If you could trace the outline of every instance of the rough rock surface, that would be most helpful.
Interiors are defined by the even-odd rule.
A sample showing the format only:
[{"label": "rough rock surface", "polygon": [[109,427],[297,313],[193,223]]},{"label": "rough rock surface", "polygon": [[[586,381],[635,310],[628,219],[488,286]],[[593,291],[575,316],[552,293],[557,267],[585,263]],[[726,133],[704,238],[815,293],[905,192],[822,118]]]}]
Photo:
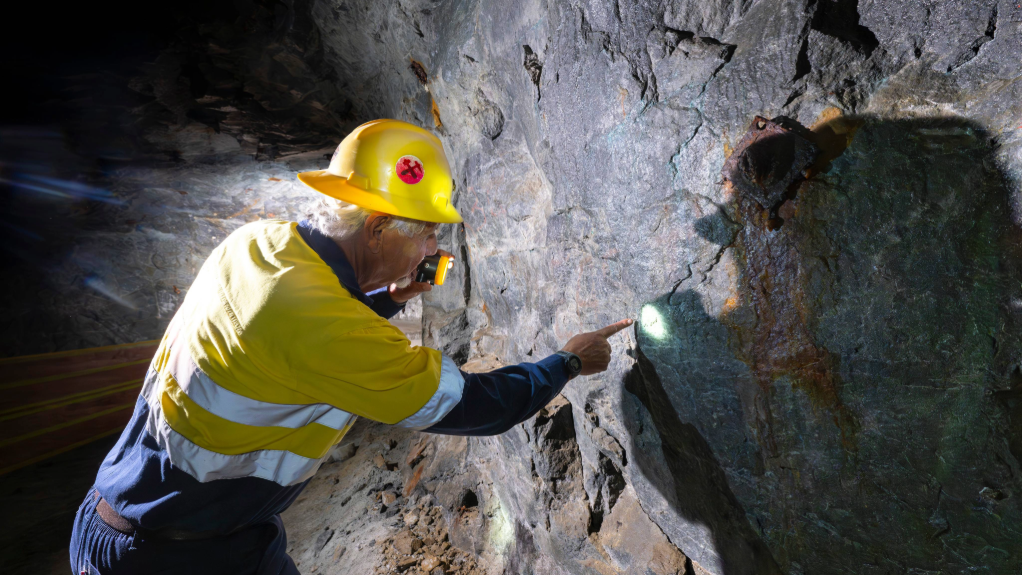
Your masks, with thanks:
[{"label": "rough rock surface", "polygon": [[[459,169],[459,206],[467,216],[463,234],[452,238],[467,254],[468,290],[431,296],[425,312],[427,342],[464,342],[448,332],[470,333],[468,355],[513,362],[550,352],[570,334],[630,315],[642,320],[629,346],[634,359],[620,358],[606,375],[569,385],[591,522],[614,515],[614,484],[634,490],[644,511],[682,552],[712,573],[1011,573],[1022,568],[1018,423],[1019,355],[1020,152],[1022,11],[1015,2],[760,2],[593,3],[443,4],[423,47],[442,128]],[[719,170],[755,115],[785,115],[810,127],[825,155],[779,212],[785,223],[771,231],[763,210],[722,183]],[[579,537],[535,522],[533,540],[563,550]],[[515,480],[495,481],[496,491],[513,501],[536,502]],[[498,440],[512,462],[528,434],[516,429]],[[494,116],[505,120],[497,138],[489,126]]]},{"label": "rough rock surface", "polygon": [[[131,81],[136,153],[163,160],[108,169],[98,179],[111,195],[65,204],[54,236],[75,249],[48,269],[44,291],[34,266],[5,286],[5,302],[27,298],[47,315],[13,312],[4,331],[8,355],[159,336],[205,252],[248,217],[298,216],[293,170],[326,165],[329,146],[359,122],[382,116],[409,120],[436,130],[450,153],[464,225],[449,227],[441,244],[460,256],[448,284],[423,302],[423,341],[476,368],[544,357],[572,335],[627,316],[640,319],[635,331],[614,340],[619,352],[606,375],[572,381],[559,404],[497,439],[437,440],[436,484],[419,495],[443,508],[450,541],[485,569],[515,573],[909,574],[1018,572],[1022,567],[1022,375],[1018,330],[1022,204],[1022,5],[1013,0],[676,0],[628,2],[513,0],[308,0],[243,13],[247,36],[224,25],[202,27]],[[756,115],[785,116],[810,128],[823,156],[777,210],[781,226],[768,225],[765,210],[724,183],[720,169]],[[302,555],[324,536],[349,517],[307,530],[288,524]],[[480,513],[460,526],[456,505],[473,482]],[[47,332],[49,339],[19,340],[18,332]]]},{"label": "rough rock surface", "polygon": [[[487,537],[473,531],[502,515],[497,500],[478,496],[487,494],[487,485],[478,481],[478,474],[468,472],[470,455],[466,440],[437,443],[435,438],[362,420],[356,424],[343,441],[332,450],[327,462],[301,496],[283,516],[289,534],[289,553],[304,573],[354,574],[407,572],[411,575],[469,575],[500,572],[500,566],[464,543],[464,533]],[[441,482],[458,490],[438,489]]]},{"label": "rough rock surface", "polygon": [[[609,515],[593,514],[587,504],[571,405],[560,397],[525,426],[528,444],[513,446],[530,455],[522,458],[497,439],[473,440],[421,434],[361,420],[332,452],[318,474],[283,517],[289,535],[289,552],[303,572],[332,574],[405,572],[414,575],[472,575],[522,573],[595,572],[605,574],[650,573],[654,575],[702,574],[644,513],[635,492],[625,484],[619,472],[607,487]],[[511,500],[494,491],[498,481],[514,485],[515,495]]]}]

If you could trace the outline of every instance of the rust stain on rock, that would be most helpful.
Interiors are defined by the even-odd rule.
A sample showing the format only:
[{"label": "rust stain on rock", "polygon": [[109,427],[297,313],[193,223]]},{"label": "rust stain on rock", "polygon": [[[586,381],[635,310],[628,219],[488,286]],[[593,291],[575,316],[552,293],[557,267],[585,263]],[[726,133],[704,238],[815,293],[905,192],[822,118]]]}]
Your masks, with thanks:
[{"label": "rust stain on rock", "polygon": [[408,498],[418,485],[420,481],[424,470],[426,466],[425,463],[420,463],[415,469],[411,477],[407,482],[403,490],[403,495]]},{"label": "rust stain on rock", "polygon": [[864,121],[860,118],[852,116],[844,116],[842,111],[834,107],[829,107],[822,112],[814,122],[807,137],[811,141],[822,151],[807,172],[807,177],[811,178],[818,174],[826,173],[829,169],[831,162],[843,154],[854,138],[859,128],[863,125]]},{"label": "rust stain on rock", "polygon": [[[777,453],[769,398],[776,381],[786,377],[794,388],[804,392],[815,409],[828,414],[839,429],[843,446],[849,451],[857,451],[856,437],[859,427],[857,417],[841,400],[840,356],[817,343],[815,334],[820,312],[834,278],[829,261],[836,257],[836,250],[812,218],[803,216],[803,212],[811,215],[812,209],[799,209],[814,199],[805,197],[815,186],[795,173],[795,167],[803,171],[817,155],[836,158],[854,135],[854,126],[842,124],[832,133],[841,135],[845,146],[813,145],[811,155],[795,153],[792,160],[773,172],[777,186],[784,186],[784,178],[791,178],[790,189],[773,195],[752,193],[735,189],[741,184],[728,177],[736,215],[743,226],[735,242],[736,254],[742,263],[737,305],[730,305],[721,319],[729,329],[732,347],[737,357],[749,366],[757,387],[753,425],[768,456]],[[797,142],[759,138],[744,139],[728,162],[731,170],[741,170],[741,156],[754,144],[761,146],[779,143],[791,151]],[[760,149],[760,159],[788,158],[788,153]],[[765,119],[757,118],[752,127],[760,132],[766,131]],[[834,127],[837,119],[829,118],[820,125]],[[772,224],[781,218],[788,223],[782,228]],[[755,184],[751,178],[744,185]]]},{"label": "rust stain on rock", "polygon": [[443,123],[442,123],[439,110],[435,101],[431,97],[431,110],[435,125],[436,128],[439,129],[443,127]]},{"label": "rust stain on rock", "polygon": [[423,65],[419,62],[414,59],[412,59],[409,67],[420,83],[425,86],[428,82],[428,76]]},{"label": "rust stain on rock", "polygon": [[[814,332],[823,293],[811,291],[825,289],[815,286],[826,285],[830,272],[822,258],[806,258],[803,253],[827,252],[826,238],[816,236],[794,217],[791,225],[776,233],[767,229],[763,210],[754,201],[738,196],[738,211],[750,225],[746,225],[736,242],[736,248],[745,265],[740,290],[744,306],[723,318],[732,336],[732,346],[738,358],[749,366],[760,389],[768,395],[776,380],[787,377],[793,386],[806,394],[814,407],[829,413],[839,430],[844,447],[853,452],[856,448],[855,437],[859,427],[856,417],[843,403],[841,396],[840,357],[816,342]],[[769,408],[761,415],[760,435],[769,452],[773,443]],[[798,199],[791,201],[794,211]],[[822,274],[825,282],[816,281]]]},{"label": "rust stain on rock", "polygon": [[755,200],[762,208],[772,212],[785,200],[793,186],[805,177],[805,172],[814,162],[820,151],[818,147],[807,138],[808,130],[792,120],[782,117],[770,120],[757,116],[723,167],[722,175],[740,193]]}]

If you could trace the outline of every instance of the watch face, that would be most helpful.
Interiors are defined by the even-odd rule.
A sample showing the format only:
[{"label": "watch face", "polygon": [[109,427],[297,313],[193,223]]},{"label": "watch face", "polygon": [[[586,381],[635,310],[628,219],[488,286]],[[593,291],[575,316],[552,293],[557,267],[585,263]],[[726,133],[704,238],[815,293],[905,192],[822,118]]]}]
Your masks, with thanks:
[{"label": "watch face", "polygon": [[580,372],[582,367],[581,364],[581,360],[577,357],[571,357],[569,361],[570,367],[572,371],[576,373]]}]

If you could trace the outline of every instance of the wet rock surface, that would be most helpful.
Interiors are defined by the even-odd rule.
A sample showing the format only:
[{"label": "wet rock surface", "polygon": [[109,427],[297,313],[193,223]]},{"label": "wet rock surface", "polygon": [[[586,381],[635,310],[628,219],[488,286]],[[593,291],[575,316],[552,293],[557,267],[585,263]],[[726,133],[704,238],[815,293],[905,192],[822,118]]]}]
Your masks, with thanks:
[{"label": "wet rock surface", "polygon": [[[73,202],[19,195],[9,206],[18,218],[53,207],[56,220],[41,225],[42,244],[21,233],[17,249],[48,255],[45,281],[38,265],[20,264],[5,287],[5,301],[30,301],[39,314],[12,308],[4,334],[9,355],[159,337],[203,257],[225,234],[255,217],[301,217],[295,170],[326,166],[330,149],[348,129],[377,116],[408,120],[435,130],[449,151],[463,224],[446,229],[440,243],[459,257],[446,285],[424,298],[421,339],[474,370],[542,358],[578,332],[634,316],[638,326],[614,340],[618,352],[607,374],[573,381],[545,412],[496,439],[426,438],[378,428],[358,428],[334,456],[286,518],[294,553],[306,573],[384,570],[508,573],[914,574],[1015,573],[1022,569],[1022,369],[1019,344],[1022,150],[1022,6],[1011,1],[739,0],[641,2],[433,0],[308,0],[236,14],[249,33],[236,34],[229,25],[199,26],[166,54],[118,85],[132,96],[102,100],[131,118],[129,164],[79,138],[62,165],[106,166],[61,176],[91,186]],[[797,121],[821,153],[784,193],[758,199],[737,192],[720,172],[756,116]],[[17,152],[26,167],[47,154],[47,131]],[[418,332],[417,309],[403,328]]]}]

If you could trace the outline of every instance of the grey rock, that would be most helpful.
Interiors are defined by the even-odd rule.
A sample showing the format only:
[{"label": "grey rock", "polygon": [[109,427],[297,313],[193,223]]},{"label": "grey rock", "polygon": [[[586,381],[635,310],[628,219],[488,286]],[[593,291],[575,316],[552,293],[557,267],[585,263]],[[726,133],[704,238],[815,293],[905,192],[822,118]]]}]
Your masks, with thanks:
[{"label": "grey rock", "polygon": [[318,555],[334,536],[334,530],[328,527],[323,530],[323,531],[316,539],[314,546],[314,555]]}]

